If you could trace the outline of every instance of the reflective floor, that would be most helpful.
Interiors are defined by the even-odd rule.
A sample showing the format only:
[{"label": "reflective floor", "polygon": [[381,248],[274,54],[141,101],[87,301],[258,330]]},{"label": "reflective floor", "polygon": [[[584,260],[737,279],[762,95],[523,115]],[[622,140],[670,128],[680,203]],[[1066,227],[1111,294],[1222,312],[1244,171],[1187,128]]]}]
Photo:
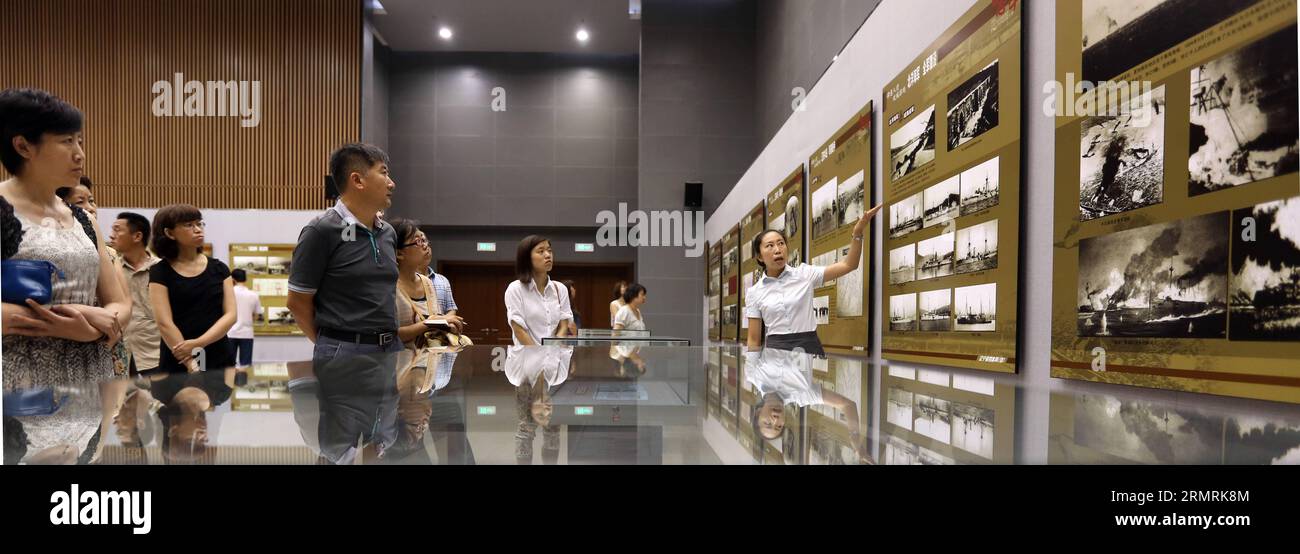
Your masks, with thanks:
[{"label": "reflective floor", "polygon": [[5,418],[5,463],[54,464],[711,464],[1300,464],[1300,406],[1095,384],[903,366],[876,366],[862,359],[834,356],[823,358],[772,350],[751,353],[736,347],[482,347],[339,360],[256,365],[251,368],[82,384],[53,391],[57,412]]}]

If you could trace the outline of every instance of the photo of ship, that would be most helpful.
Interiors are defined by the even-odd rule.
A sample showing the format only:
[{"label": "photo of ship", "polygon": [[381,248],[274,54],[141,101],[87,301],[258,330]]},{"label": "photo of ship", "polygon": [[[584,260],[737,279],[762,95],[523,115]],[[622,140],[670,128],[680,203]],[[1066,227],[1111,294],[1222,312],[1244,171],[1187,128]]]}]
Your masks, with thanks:
[{"label": "photo of ship", "polygon": [[960,215],[964,216],[976,213],[998,205],[1000,199],[999,194],[999,169],[1000,157],[995,157],[969,169],[960,174]]},{"label": "photo of ship", "polygon": [[952,292],[950,288],[933,291],[920,292],[920,331],[952,331]]},{"label": "photo of ship", "polygon": [[898,238],[921,229],[923,224],[922,213],[922,191],[913,195],[890,206],[890,238]]},{"label": "photo of ship", "polygon": [[1262,204],[1233,212],[1234,229],[1243,229],[1248,217],[1254,220],[1255,240],[1245,240],[1240,232],[1233,233],[1231,272],[1230,319],[1229,339],[1236,341],[1258,340],[1291,341],[1300,340],[1300,197]]},{"label": "photo of ship", "polygon": [[958,216],[960,207],[960,178],[958,174],[924,190],[924,228],[929,228],[954,219]]},{"label": "photo of ship", "polygon": [[998,220],[993,220],[957,231],[956,258],[956,273],[961,274],[994,269],[998,267]]},{"label": "photo of ship", "polygon": [[954,273],[954,259],[955,233],[947,233],[917,243],[917,281],[948,276]]},{"label": "photo of ship", "polygon": [[954,307],[956,315],[955,331],[996,331],[996,316],[997,306],[996,283],[955,288],[954,293]]},{"label": "photo of ship", "polygon": [[889,259],[890,285],[899,285],[914,281],[916,277],[915,270],[915,263],[916,259],[915,250],[915,244],[909,244],[890,251]]},{"label": "photo of ship", "polygon": [[1224,211],[1172,222],[1153,225],[1082,240],[1079,249],[1078,336],[1115,336],[1174,338],[1222,338],[1226,336],[1229,213]]},{"label": "photo of ship", "polygon": [[913,331],[917,330],[917,320],[916,316],[917,304],[917,296],[914,292],[909,294],[897,295],[891,296],[889,304],[890,308],[890,331]]}]

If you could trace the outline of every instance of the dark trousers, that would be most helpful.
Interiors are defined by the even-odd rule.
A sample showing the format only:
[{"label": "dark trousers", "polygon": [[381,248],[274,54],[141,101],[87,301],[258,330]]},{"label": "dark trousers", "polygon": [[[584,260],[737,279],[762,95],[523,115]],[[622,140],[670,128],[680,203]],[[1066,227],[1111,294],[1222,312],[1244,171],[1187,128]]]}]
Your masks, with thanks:
[{"label": "dark trousers", "polygon": [[249,339],[229,338],[235,350],[236,354],[237,365],[241,367],[251,366],[253,353],[253,345],[254,339]]}]

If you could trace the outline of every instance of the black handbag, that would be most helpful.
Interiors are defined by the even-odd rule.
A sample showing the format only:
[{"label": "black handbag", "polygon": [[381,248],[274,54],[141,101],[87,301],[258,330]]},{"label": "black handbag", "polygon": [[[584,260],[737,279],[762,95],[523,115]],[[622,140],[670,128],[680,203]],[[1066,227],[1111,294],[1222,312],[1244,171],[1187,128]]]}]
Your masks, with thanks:
[{"label": "black handbag", "polygon": [[48,305],[53,299],[53,275],[57,274],[61,279],[66,277],[52,262],[41,260],[10,259],[0,262],[0,295],[5,303],[25,305],[27,299],[31,299],[42,305]]}]

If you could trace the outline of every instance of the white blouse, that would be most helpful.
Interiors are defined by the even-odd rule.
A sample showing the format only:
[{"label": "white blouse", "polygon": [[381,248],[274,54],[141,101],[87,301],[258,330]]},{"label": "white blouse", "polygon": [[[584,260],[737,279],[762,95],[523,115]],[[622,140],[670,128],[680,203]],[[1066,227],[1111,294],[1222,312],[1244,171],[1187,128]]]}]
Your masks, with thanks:
[{"label": "white blouse", "polygon": [[787,266],[777,278],[770,277],[765,273],[749,290],[745,298],[744,317],[761,319],[767,327],[767,336],[814,332],[818,330],[813,305],[813,291],[824,284],[825,268],[808,264],[802,264],[797,267]]},{"label": "white blouse", "polygon": [[[543,338],[554,336],[560,322],[573,320],[573,315],[567,288],[553,279],[549,279],[544,291],[538,289],[535,279],[525,284],[516,279],[511,282],[504,294],[508,323],[518,323],[536,344],[541,345]],[[521,345],[512,328],[511,336],[515,345]]]},{"label": "white blouse", "polygon": [[775,393],[782,398],[784,403],[805,406],[824,404],[822,387],[813,381],[811,365],[813,355],[791,351],[772,349],[764,349],[760,352],[745,352],[745,378],[761,397],[769,393]]},{"label": "white blouse", "polygon": [[646,330],[644,322],[633,310],[631,306],[625,305],[619,309],[614,321],[615,325],[622,324],[625,330],[644,331]]}]

